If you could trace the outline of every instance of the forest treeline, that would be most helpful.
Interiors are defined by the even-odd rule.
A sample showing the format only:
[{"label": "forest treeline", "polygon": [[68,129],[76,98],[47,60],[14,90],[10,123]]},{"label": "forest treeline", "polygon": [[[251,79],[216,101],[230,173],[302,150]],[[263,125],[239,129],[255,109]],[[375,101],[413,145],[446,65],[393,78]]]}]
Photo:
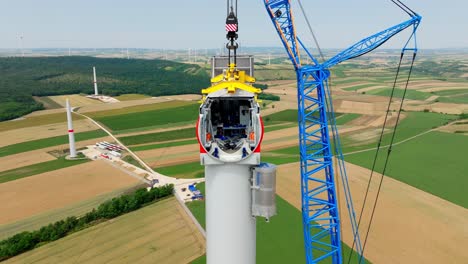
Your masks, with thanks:
[{"label": "forest treeline", "polygon": [[135,93],[144,94],[152,96],[173,95],[191,93],[199,93],[201,89],[209,86],[209,76],[205,70],[198,66],[163,60],[124,59],[114,58],[101,58],[77,56],[66,56],[68,57],[24,58],[20,57],[0,58],[0,121],[12,119],[43,108],[42,104],[35,101],[32,96],[45,96],[82,93],[91,95],[94,91],[92,73],[92,67],[96,65],[99,91],[104,94],[114,96],[122,94]]}]

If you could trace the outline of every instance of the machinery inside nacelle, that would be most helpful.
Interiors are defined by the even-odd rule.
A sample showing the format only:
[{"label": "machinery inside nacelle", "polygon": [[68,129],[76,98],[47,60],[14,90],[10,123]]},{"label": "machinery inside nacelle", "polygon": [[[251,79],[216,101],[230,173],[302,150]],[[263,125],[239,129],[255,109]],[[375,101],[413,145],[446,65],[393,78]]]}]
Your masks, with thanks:
[{"label": "machinery inside nacelle", "polygon": [[257,120],[258,107],[253,98],[228,97],[226,98],[220,97],[218,98],[207,98],[201,109],[203,116],[201,123],[201,140],[207,151],[210,151],[213,143],[223,151],[227,153],[232,153],[237,151],[246,145],[250,153],[256,145],[259,122]]}]

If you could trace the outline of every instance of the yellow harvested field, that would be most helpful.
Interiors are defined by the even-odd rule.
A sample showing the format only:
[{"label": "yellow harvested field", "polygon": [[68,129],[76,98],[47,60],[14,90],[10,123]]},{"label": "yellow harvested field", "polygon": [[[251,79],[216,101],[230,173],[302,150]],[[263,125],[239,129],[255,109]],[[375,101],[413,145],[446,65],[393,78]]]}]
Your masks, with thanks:
[{"label": "yellow harvested field", "polygon": [[[23,128],[36,126],[40,126],[57,123],[63,123],[67,121],[65,112],[61,110],[62,112],[58,113],[43,115],[28,115],[20,119],[0,122],[0,132],[10,130]],[[79,120],[84,119],[84,117],[74,114],[72,119],[75,121]]]},{"label": "yellow harvested field", "polygon": [[50,100],[51,99],[62,106],[65,107],[66,103],[66,99],[69,99],[71,107],[81,107],[89,105],[102,104],[104,104],[100,101],[95,99],[87,98],[86,96],[82,95],[74,94],[76,95],[67,95],[53,96],[49,96]]},{"label": "yellow harvested field", "polygon": [[140,181],[132,177],[102,160],[99,160],[45,173],[13,181],[0,184],[0,201],[9,201],[0,203],[0,211],[5,213],[0,214],[0,224],[5,224],[9,223],[51,210],[63,207],[105,193],[121,188],[138,184]]},{"label": "yellow harvested field", "polygon": [[463,134],[462,131],[466,134],[468,134],[468,124],[466,124],[463,122],[462,121],[459,125],[457,122],[441,127],[437,129],[438,131],[452,133],[459,132],[457,133]]},{"label": "yellow harvested field", "polygon": [[175,198],[170,198],[153,204],[136,211],[97,225],[43,246],[6,261],[5,263],[128,263],[148,263],[169,264],[188,263],[202,255],[205,251],[203,238],[193,223],[187,216]]},{"label": "yellow harvested field", "polygon": [[408,111],[424,111],[428,110],[431,112],[450,114],[458,114],[467,113],[468,111],[468,104],[462,104],[444,103],[436,102],[438,103],[414,105],[405,104],[403,108]]},{"label": "yellow harvested field", "polygon": [[[67,123],[63,122],[61,123],[56,123],[39,126],[28,127],[0,132],[0,147],[1,147],[18,143],[40,139],[58,136],[67,135],[68,131]],[[73,125],[76,134],[77,133],[100,129],[95,125],[95,124],[85,118],[80,120],[74,120]],[[74,115],[75,118],[78,115]]]},{"label": "yellow harvested field", "polygon": [[185,94],[181,95],[174,95],[170,96],[154,97],[157,98],[163,98],[172,100],[189,101],[198,101],[202,99],[202,96],[199,94]]},{"label": "yellow harvested field", "polygon": [[60,108],[56,109],[50,109],[35,111],[25,116],[25,117],[29,117],[38,116],[54,114],[61,113],[65,114],[66,112],[65,108]]},{"label": "yellow harvested field", "polygon": [[56,159],[55,157],[49,154],[43,150],[37,150],[6,156],[0,158],[0,171],[5,171],[30,165],[34,164],[48,161]]},{"label": "yellow harvested field", "polygon": [[[379,200],[379,204],[376,212],[366,248],[366,258],[375,263],[435,263],[465,263],[468,258],[468,253],[465,249],[468,244],[468,210],[452,203],[388,177],[385,177]],[[277,191],[279,195],[300,210],[301,206],[300,180],[299,163],[294,163],[279,166],[277,184]],[[368,169],[348,163],[346,163],[349,179],[349,184],[352,192],[354,207],[358,216],[359,214],[370,173]],[[343,239],[348,245],[352,245],[352,233],[345,204],[344,193],[340,190],[340,207],[342,211]],[[371,206],[367,205],[361,225],[362,230],[366,230],[368,225],[371,210]],[[374,180],[371,186],[369,194],[369,202],[375,199],[378,181]],[[376,177],[381,176],[374,173]],[[363,231],[360,238],[363,238]]]}]

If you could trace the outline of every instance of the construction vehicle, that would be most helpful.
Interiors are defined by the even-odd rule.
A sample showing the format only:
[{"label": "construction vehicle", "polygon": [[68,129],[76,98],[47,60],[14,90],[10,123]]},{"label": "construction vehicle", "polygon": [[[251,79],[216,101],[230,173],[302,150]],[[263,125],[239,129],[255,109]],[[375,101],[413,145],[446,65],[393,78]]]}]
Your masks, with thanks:
[{"label": "construction vehicle", "polygon": [[[405,29],[412,28],[412,32],[402,51],[400,61],[406,51],[413,51],[413,62],[417,52],[416,39],[416,32],[422,17],[398,0],[390,0],[410,16],[408,20],[379,32],[361,40],[327,60],[320,63],[306,47],[297,34],[294,22],[290,0],[263,0],[268,14],[293,65],[297,76],[298,102],[298,115],[302,205],[304,239],[307,263],[318,263],[325,260],[331,261],[335,264],[343,263],[341,240],[340,217],[337,198],[335,176],[339,173],[343,186],[355,244],[358,255],[358,263],[363,263],[363,249],[358,231],[359,225],[356,218],[349,186],[334,115],[331,93],[329,88],[330,68],[340,63],[363,55],[374,50]],[[300,51],[304,51],[312,63],[308,65],[302,63]],[[333,165],[335,159],[338,164],[336,170]],[[303,10],[300,0],[299,4]]]}]

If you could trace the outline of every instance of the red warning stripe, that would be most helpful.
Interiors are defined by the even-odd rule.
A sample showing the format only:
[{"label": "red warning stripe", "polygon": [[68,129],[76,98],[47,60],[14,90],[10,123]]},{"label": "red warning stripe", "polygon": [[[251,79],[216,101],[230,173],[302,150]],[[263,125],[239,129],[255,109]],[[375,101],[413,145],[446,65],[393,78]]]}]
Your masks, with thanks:
[{"label": "red warning stripe", "polygon": [[72,129],[67,131],[70,133],[73,133],[75,131]]}]

